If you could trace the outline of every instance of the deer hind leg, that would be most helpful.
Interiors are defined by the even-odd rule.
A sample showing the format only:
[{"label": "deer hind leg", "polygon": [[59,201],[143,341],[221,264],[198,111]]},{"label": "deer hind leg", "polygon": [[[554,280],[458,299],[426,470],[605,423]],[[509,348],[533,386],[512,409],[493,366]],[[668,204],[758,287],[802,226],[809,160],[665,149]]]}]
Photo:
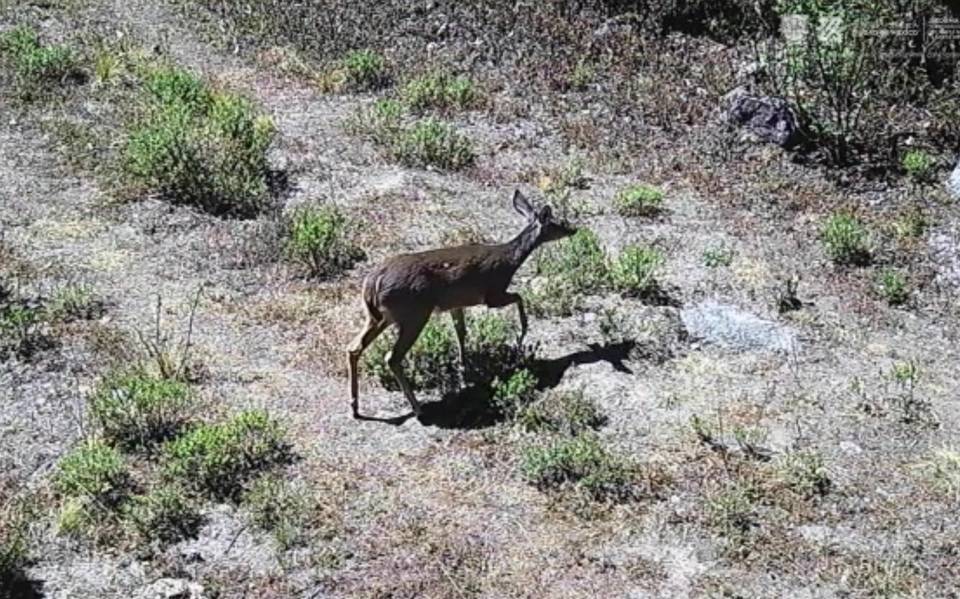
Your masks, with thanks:
[{"label": "deer hind leg", "polygon": [[461,307],[450,311],[454,324],[458,345],[459,358],[461,369],[465,370],[466,366],[465,357],[466,330],[464,310]]},{"label": "deer hind leg", "polygon": [[410,404],[415,414],[419,416],[421,412],[421,407],[415,396],[411,386],[403,371],[403,360],[407,353],[419,336],[430,315],[431,311],[424,311],[407,314],[404,318],[396,318],[398,333],[397,340],[393,348],[386,358],[387,364],[397,380],[403,392]]},{"label": "deer hind leg", "polygon": [[348,359],[349,377],[350,385],[351,405],[354,417],[359,417],[358,398],[358,365],[359,359],[363,352],[385,329],[389,323],[384,319],[375,319],[369,315],[364,329],[356,336],[347,349]]}]

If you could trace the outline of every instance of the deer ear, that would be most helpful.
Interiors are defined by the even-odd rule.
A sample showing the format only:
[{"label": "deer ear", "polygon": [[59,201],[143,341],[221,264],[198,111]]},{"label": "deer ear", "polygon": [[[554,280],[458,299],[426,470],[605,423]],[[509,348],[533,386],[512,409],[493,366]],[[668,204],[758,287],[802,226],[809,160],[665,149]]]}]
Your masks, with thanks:
[{"label": "deer ear", "polygon": [[540,210],[537,215],[538,218],[541,223],[545,223],[549,222],[552,218],[552,208],[548,205],[544,205]]},{"label": "deer ear", "polygon": [[518,189],[515,189],[513,196],[513,206],[517,212],[529,220],[532,220],[535,214],[534,210],[527,199],[521,193]]}]

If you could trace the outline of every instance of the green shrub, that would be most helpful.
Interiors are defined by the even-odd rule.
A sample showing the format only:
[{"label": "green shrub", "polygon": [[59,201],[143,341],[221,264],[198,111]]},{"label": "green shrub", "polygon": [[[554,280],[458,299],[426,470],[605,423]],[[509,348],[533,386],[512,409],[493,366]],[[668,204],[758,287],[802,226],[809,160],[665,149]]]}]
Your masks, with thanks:
[{"label": "green shrub", "polygon": [[62,503],[57,514],[57,529],[58,533],[77,538],[88,536],[93,536],[98,526],[111,516],[110,512],[96,502],[87,497],[67,497]]},{"label": "green shrub", "polygon": [[748,540],[750,532],[757,525],[757,503],[760,499],[760,491],[748,482],[739,481],[729,485],[708,497],[706,501],[705,510],[708,524],[730,542],[734,549],[738,549]]},{"label": "green shrub", "polygon": [[493,396],[493,404],[504,417],[511,418],[533,400],[538,382],[537,377],[527,369],[523,368],[512,373],[505,379],[496,378],[492,384]]},{"label": "green shrub", "polygon": [[400,96],[403,102],[410,110],[419,111],[434,109],[446,111],[470,109],[477,106],[481,100],[481,96],[473,81],[466,77],[456,77],[444,71],[436,71],[408,81],[400,92]]},{"label": "green shrub", "polygon": [[66,285],[57,290],[46,307],[46,313],[51,321],[68,322],[78,320],[88,320],[100,316],[103,312],[103,304],[94,295],[91,289],[85,285]]},{"label": "green shrub", "polygon": [[635,295],[645,295],[653,292],[659,287],[656,278],[657,271],[664,261],[663,255],[657,249],[633,246],[628,246],[621,253],[611,266],[610,273],[614,286],[623,292]]},{"label": "green shrub", "polygon": [[5,354],[11,352],[21,356],[29,356],[38,345],[41,339],[42,309],[20,302],[12,301],[8,302],[0,301],[0,359]]},{"label": "green shrub", "polygon": [[0,506],[0,597],[4,597],[3,590],[12,589],[19,583],[25,580],[25,570],[29,561],[29,545],[27,536],[28,522],[18,502],[9,501]]},{"label": "green shrub", "polygon": [[289,238],[286,248],[288,256],[305,267],[311,276],[323,278],[330,277],[352,268],[354,264],[365,257],[364,252],[350,242],[350,224],[345,216],[335,207],[307,208],[298,209],[293,215]]},{"label": "green shrub", "polygon": [[936,164],[932,156],[921,150],[909,150],[904,155],[902,159],[901,165],[906,175],[916,182],[930,182],[933,178]]},{"label": "green shrub", "polygon": [[900,305],[906,302],[909,297],[909,290],[907,280],[899,271],[892,269],[885,269],[878,274],[876,280],[876,286],[878,294],[891,305]]},{"label": "green shrub", "polygon": [[601,291],[609,284],[609,273],[604,252],[595,233],[585,228],[580,228],[574,235],[545,247],[538,256],[536,262],[537,275],[562,278],[568,280],[576,294],[589,294]]},{"label": "green shrub", "polygon": [[195,536],[202,522],[202,518],[195,504],[183,488],[175,485],[163,484],[145,494],[132,496],[129,502],[124,505],[124,519],[141,539],[150,542],[170,543]]},{"label": "green shrub", "polygon": [[662,191],[655,187],[643,184],[629,186],[616,194],[614,201],[614,206],[619,215],[631,217],[638,216],[650,216],[658,213],[661,209],[664,195]]},{"label": "green shrub", "polygon": [[12,67],[14,82],[19,98],[24,101],[33,101],[70,78],[78,78],[80,74],[77,59],[71,50],[62,46],[45,46],[41,44],[38,34],[28,27],[20,26],[4,33],[0,38],[0,51]]},{"label": "green shrub", "polygon": [[285,461],[290,456],[283,427],[262,410],[248,410],[240,413],[224,423],[199,425],[165,445],[164,470],[169,478],[180,481],[188,488],[203,492],[217,498],[236,498],[245,483],[256,473]]},{"label": "green shrub", "polygon": [[188,386],[180,381],[153,376],[139,369],[112,373],[103,379],[89,399],[90,412],[99,424],[106,439],[123,447],[144,449],[175,436],[187,422],[195,407],[194,397]]},{"label": "green shrub", "polygon": [[734,257],[733,250],[723,247],[713,247],[705,250],[703,254],[703,261],[705,266],[709,268],[727,267],[731,265]]},{"label": "green shrub", "polygon": [[566,437],[526,448],[522,455],[521,469],[526,480],[544,491],[556,491],[570,488],[585,492],[591,499],[620,501],[631,499],[635,494],[635,469],[624,460],[609,453],[594,435],[583,433],[573,437]]},{"label": "green shrub", "polygon": [[930,224],[927,217],[923,211],[917,207],[906,211],[899,216],[893,224],[893,231],[897,238],[902,241],[906,241],[918,239],[922,237],[928,228]]},{"label": "green shrub", "polygon": [[57,491],[68,497],[93,499],[99,503],[109,506],[118,503],[126,489],[129,475],[126,464],[119,451],[98,439],[90,439],[75,448],[60,460],[54,482]]},{"label": "green shrub", "polygon": [[445,169],[456,170],[472,164],[476,158],[471,141],[459,133],[450,125],[431,118],[427,118],[416,122],[401,131],[391,146],[391,152],[394,158],[405,165],[421,167],[432,166]]},{"label": "green shrub", "polygon": [[518,412],[517,421],[525,430],[533,432],[547,431],[572,435],[578,435],[586,431],[598,429],[606,423],[606,418],[595,404],[584,396],[582,391],[556,391],[546,394],[535,402],[525,406]]},{"label": "green shrub", "polygon": [[352,91],[368,91],[380,88],[387,83],[386,62],[382,55],[370,49],[362,49],[349,52],[342,61],[343,78],[345,87]]},{"label": "green shrub", "polygon": [[870,261],[870,253],[868,247],[868,236],[866,230],[857,218],[847,213],[835,213],[826,220],[821,229],[820,235],[821,241],[828,256],[837,264],[864,264]]},{"label": "green shrub", "polygon": [[124,150],[124,166],[134,181],[173,201],[193,204],[214,214],[250,215],[260,210],[269,197],[267,151],[274,140],[275,128],[270,118],[259,114],[250,101],[234,94],[209,89],[201,79],[189,72],[171,67],[150,70],[145,76],[146,106],[143,116],[130,126]]},{"label": "green shrub", "polygon": [[[498,377],[507,377],[526,362],[527,356],[522,348],[516,346],[516,328],[513,321],[502,315],[490,311],[477,316],[468,316],[466,321],[467,331],[466,362],[464,375],[465,381],[488,385]],[[404,372],[415,390],[438,389],[442,394],[458,389],[461,370],[458,357],[457,343],[453,327],[435,317],[427,323],[416,342],[407,354],[404,363]],[[395,391],[400,390],[396,380],[386,363],[386,357],[395,343],[395,333],[391,331],[380,336],[364,354],[364,368],[376,376],[385,388]]]},{"label": "green shrub", "polygon": [[307,527],[308,514],[310,507],[308,497],[302,490],[294,488],[280,477],[267,475],[258,479],[244,497],[244,503],[252,521],[257,527],[272,534],[280,548],[284,550],[291,548],[303,540],[304,531]]},{"label": "green shrub", "polygon": [[787,487],[806,497],[810,497],[826,494],[832,485],[825,468],[822,456],[814,452],[791,452],[783,456],[778,463],[778,471],[780,479]]}]

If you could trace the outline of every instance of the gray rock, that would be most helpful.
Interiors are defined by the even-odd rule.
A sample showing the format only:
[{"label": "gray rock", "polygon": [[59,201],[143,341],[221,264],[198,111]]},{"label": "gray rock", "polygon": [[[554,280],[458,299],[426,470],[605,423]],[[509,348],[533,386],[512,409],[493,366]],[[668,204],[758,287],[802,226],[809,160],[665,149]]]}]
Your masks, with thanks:
[{"label": "gray rock", "polygon": [[138,599],[204,599],[204,588],[199,584],[183,579],[163,578],[156,581],[144,589],[137,595]]},{"label": "gray rock", "polygon": [[929,240],[929,249],[936,273],[935,281],[938,285],[955,291],[960,289],[960,225],[955,224],[951,226],[946,226],[931,233]]},{"label": "gray rock", "polygon": [[958,162],[949,177],[946,183],[946,187],[952,198],[956,200],[960,200],[960,159]]},{"label": "gray rock", "polygon": [[742,351],[762,350],[787,352],[799,348],[794,331],[772,321],[766,320],[732,306],[718,303],[712,300],[681,310],[681,321],[691,337],[727,348]]},{"label": "gray rock", "polygon": [[737,87],[723,98],[727,120],[732,124],[745,128],[762,140],[784,147],[789,147],[796,141],[798,130],[797,120],[786,101],[780,98],[750,95],[742,87]]}]

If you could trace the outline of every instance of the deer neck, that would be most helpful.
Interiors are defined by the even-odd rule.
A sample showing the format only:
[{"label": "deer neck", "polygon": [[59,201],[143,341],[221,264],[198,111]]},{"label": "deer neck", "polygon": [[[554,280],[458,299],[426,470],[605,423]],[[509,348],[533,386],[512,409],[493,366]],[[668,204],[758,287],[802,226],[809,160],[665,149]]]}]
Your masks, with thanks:
[{"label": "deer neck", "polygon": [[538,237],[538,227],[536,222],[532,222],[525,227],[517,236],[506,244],[508,259],[514,271],[519,268],[536,247],[540,245],[541,241]]}]

